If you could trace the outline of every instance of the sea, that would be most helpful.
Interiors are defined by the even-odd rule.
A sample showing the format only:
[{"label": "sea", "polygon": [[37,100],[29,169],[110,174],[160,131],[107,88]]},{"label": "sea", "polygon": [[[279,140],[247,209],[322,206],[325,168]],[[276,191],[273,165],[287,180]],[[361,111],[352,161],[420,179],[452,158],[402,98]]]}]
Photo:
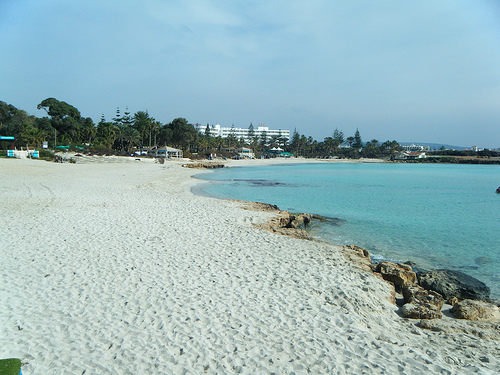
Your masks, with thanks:
[{"label": "sea", "polygon": [[225,168],[215,172],[196,176],[206,181],[197,187],[203,194],[222,199],[233,199],[269,203],[294,213],[305,212],[332,218],[324,222],[315,221],[310,229],[311,234],[321,240],[337,245],[353,244],[368,249],[374,260],[411,261],[421,270],[448,269],[461,271],[482,281],[491,288],[491,298],[500,298],[500,194],[495,193],[500,184],[500,165],[427,164],[407,163],[372,163],[322,162]]}]

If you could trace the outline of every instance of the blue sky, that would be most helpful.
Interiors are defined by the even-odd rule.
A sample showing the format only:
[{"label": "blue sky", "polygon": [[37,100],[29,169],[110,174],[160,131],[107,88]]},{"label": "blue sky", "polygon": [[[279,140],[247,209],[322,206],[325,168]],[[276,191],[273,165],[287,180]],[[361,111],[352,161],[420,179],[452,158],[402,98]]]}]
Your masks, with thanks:
[{"label": "blue sky", "polygon": [[230,2],[221,0],[147,1],[119,0],[94,1],[58,0],[0,0],[0,100],[39,116],[46,115],[35,106],[47,97],[54,97],[74,105],[85,116],[97,122],[103,113],[110,120],[119,106],[123,113],[127,105],[131,112],[146,110],[159,121],[166,123],[177,117],[185,117],[189,122],[241,127],[262,122],[271,128],[291,129],[321,141],[337,128],[350,137],[358,127],[363,139],[447,143],[461,146],[500,147],[500,3],[494,0],[386,1],[279,0]]}]

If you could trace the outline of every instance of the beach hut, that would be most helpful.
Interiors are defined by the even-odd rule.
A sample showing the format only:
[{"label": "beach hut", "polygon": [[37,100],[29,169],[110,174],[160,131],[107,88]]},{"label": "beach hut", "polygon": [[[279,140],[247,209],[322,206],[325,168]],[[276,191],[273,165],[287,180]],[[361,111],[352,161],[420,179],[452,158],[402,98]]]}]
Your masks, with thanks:
[{"label": "beach hut", "polygon": [[13,136],[0,136],[0,142],[2,145],[3,148],[5,142],[6,143],[10,144],[7,147],[8,150],[14,150],[15,148],[15,137]]},{"label": "beach hut", "polygon": [[151,156],[159,157],[172,158],[183,158],[183,152],[182,150],[166,146],[162,146],[164,147],[154,147],[149,150],[148,153]]},{"label": "beach hut", "polygon": [[253,153],[252,149],[246,148],[239,148],[234,151],[242,158],[247,158],[254,159],[255,157],[254,153]]}]

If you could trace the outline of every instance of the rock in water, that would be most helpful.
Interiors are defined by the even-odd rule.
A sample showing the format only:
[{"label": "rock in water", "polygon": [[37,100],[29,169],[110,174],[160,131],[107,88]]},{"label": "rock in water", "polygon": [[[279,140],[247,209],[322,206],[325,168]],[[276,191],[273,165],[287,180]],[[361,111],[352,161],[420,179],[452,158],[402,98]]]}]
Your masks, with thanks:
[{"label": "rock in water", "polygon": [[423,288],[440,293],[446,300],[455,297],[461,300],[465,299],[482,300],[488,299],[490,294],[490,289],[482,282],[470,276],[458,271],[448,270],[444,270],[431,271],[419,276],[419,283]]},{"label": "rock in water", "polygon": [[496,323],[496,322],[500,321],[500,309],[496,305],[482,301],[472,300],[464,300],[457,303],[452,307],[451,311],[456,318],[476,321]]}]

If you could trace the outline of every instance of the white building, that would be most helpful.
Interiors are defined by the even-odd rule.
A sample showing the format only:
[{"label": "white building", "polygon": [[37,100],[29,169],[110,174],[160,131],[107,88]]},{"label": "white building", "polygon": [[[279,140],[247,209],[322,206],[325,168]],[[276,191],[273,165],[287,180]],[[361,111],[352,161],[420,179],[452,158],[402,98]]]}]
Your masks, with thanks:
[{"label": "white building", "polygon": [[[218,124],[214,125],[209,125],[210,135],[214,137],[219,137],[226,138],[232,134],[238,139],[243,138],[247,142],[252,142],[248,135],[249,129],[247,128],[226,127],[222,127]],[[264,131],[268,139],[274,136],[285,138],[288,142],[290,139],[290,131],[281,129],[275,130],[268,127],[263,126],[259,126],[256,128],[254,128],[254,136],[260,139]],[[207,127],[196,123],[195,126],[200,133],[205,133]]]},{"label": "white building", "polygon": [[419,152],[430,151],[430,147],[428,146],[426,146],[416,145],[412,143],[411,145],[402,145],[403,150],[409,152]]},{"label": "white building", "polygon": [[159,147],[155,146],[148,150],[148,155],[157,157],[176,158],[183,158],[183,152],[182,150],[166,146],[163,147]]},{"label": "white building", "polygon": [[396,154],[395,159],[400,160],[404,160],[421,159],[426,158],[426,156],[425,152],[420,152],[416,151],[412,152],[407,151],[403,151]]}]

